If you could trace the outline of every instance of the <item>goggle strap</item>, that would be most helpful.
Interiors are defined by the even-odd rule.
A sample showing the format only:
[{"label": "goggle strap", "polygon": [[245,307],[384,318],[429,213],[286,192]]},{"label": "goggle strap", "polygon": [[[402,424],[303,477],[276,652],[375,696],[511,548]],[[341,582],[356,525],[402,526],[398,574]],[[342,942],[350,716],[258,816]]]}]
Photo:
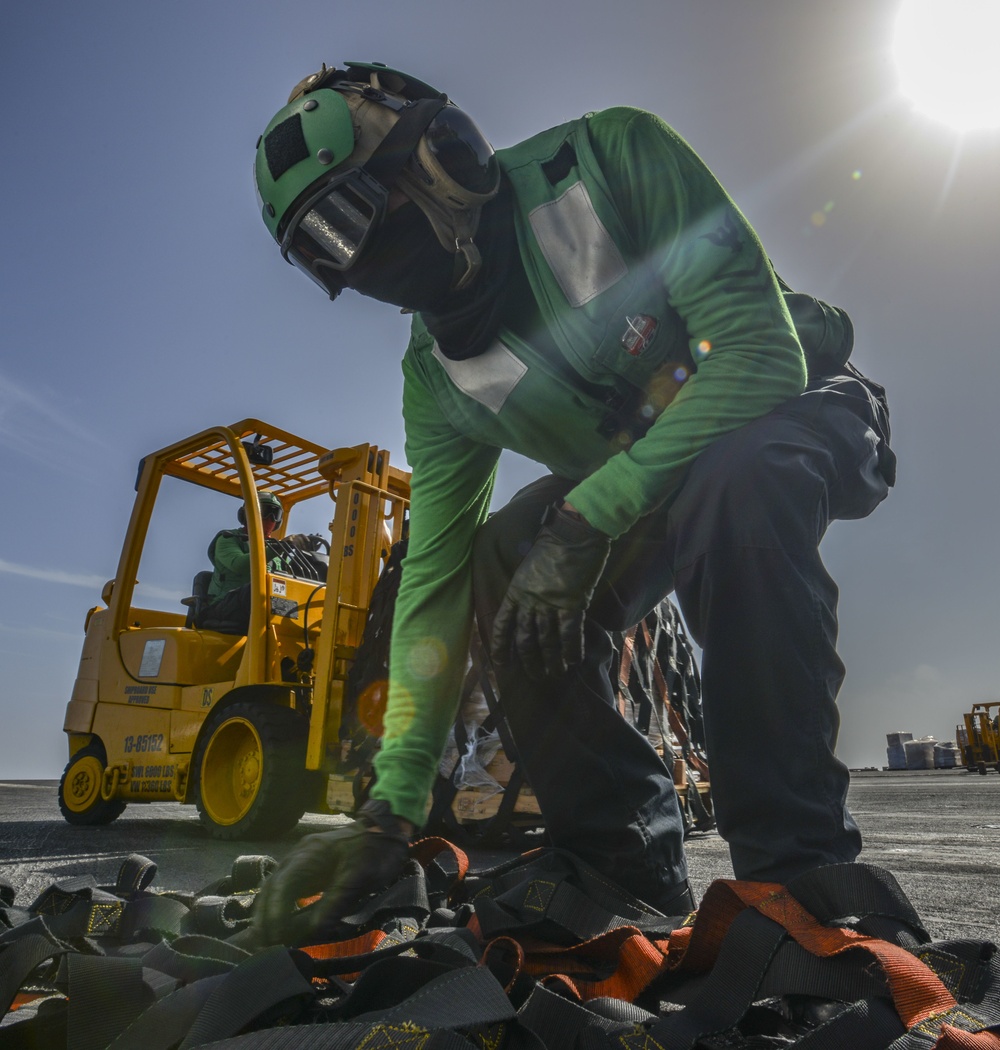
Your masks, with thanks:
[{"label": "goggle strap", "polygon": [[424,133],[436,116],[448,104],[445,97],[430,99],[420,99],[409,104],[399,111],[399,118],[365,164],[363,170],[387,189],[392,189],[404,166],[412,155]]}]

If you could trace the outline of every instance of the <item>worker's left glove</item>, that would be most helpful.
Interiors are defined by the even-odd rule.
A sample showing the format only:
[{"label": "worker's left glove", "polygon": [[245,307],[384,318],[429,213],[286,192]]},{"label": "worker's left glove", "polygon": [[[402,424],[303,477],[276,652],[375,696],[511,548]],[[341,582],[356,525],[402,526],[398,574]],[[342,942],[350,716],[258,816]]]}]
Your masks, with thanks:
[{"label": "worker's left glove", "polygon": [[[248,940],[258,947],[278,943],[293,946],[321,942],[338,920],[352,913],[363,898],[393,882],[401,872],[408,855],[408,832],[383,800],[370,800],[362,806],[357,819],[346,826],[306,837],[264,882],[254,906],[253,921]],[[298,899],[323,893],[321,900],[301,909],[297,907]]]},{"label": "worker's left glove", "polygon": [[502,664],[514,659],[520,660],[526,673],[535,680],[562,675],[572,666],[582,661],[584,653],[584,617],[610,552],[611,539],[576,513],[553,506],[546,513],[542,528],[525,558],[514,574],[495,618],[491,643],[491,653],[495,662]]}]

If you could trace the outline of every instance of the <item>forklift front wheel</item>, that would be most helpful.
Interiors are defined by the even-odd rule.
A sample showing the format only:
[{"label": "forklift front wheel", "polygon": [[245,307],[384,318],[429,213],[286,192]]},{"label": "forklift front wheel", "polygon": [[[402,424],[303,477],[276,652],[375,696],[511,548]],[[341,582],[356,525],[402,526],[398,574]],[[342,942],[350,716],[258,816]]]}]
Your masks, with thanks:
[{"label": "forklift front wheel", "polygon": [[291,709],[267,702],[242,701],[211,715],[196,753],[193,765],[198,775],[198,808],[202,821],[217,839],[267,838],[280,835],[295,825],[305,810],[305,751],[308,728],[303,717]]},{"label": "forklift front wheel", "polygon": [[66,767],[59,785],[58,799],[60,810],[65,820],[71,824],[81,826],[93,826],[107,824],[115,820],[127,808],[125,803],[116,799],[104,800],[101,789],[105,771],[105,759],[103,748],[96,744],[89,744],[73,755]]}]

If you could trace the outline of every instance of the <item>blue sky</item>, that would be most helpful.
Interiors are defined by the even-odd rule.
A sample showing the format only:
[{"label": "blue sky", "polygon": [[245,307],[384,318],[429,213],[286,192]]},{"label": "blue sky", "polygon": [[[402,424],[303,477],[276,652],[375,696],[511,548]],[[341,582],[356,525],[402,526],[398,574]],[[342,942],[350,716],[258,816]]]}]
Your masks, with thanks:
[{"label": "blue sky", "polygon": [[[898,93],[888,48],[897,1],[718,0],[591,2],[444,0],[366,5],[308,0],[285,6],[230,0],[43,2],[9,6],[0,45],[3,127],[4,250],[0,259],[0,455],[6,508],[0,526],[0,777],[57,777],[66,759],[61,717],[76,673],[85,615],[116,568],[141,455],[207,426],[256,415],[330,446],[372,441],[402,457],[399,362],[408,324],[392,309],[347,293],[334,306],[280,258],[256,213],[251,175],[255,140],[296,81],[323,63],[379,60],[408,70],[451,94],[499,147],[589,110],[625,103],[657,111],[692,143],[743,208],[787,282],[848,308],[859,334],[855,362],[889,388],[900,469],[898,488],[869,521],[833,525],[822,550],[842,590],[842,652],[849,670],[842,696],[841,754],[852,765],[883,764],[887,730],[948,737],[969,703],[996,695],[999,571],[996,553],[998,502],[994,425],[1000,370],[994,319],[1000,282],[1000,135],[983,132],[962,137],[916,114]],[[233,511],[177,500],[140,575],[146,596],[172,605],[205,560],[204,547]],[[501,495],[535,475],[533,466],[514,459],[503,466]]]}]

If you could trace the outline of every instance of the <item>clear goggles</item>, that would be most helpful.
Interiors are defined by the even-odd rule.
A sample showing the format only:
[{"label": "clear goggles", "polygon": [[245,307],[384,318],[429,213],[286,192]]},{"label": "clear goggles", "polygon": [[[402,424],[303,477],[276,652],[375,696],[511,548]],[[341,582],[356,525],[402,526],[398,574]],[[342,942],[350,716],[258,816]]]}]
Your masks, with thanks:
[{"label": "clear goggles", "polygon": [[352,266],[387,212],[388,191],[360,168],[352,168],[338,175],[308,196],[292,216],[280,242],[282,256],[296,266],[334,298],[346,285],[341,274]]},{"label": "clear goggles", "polygon": [[[364,167],[353,167],[324,180],[318,188],[311,188],[294,211],[280,239],[281,255],[300,269],[333,298],[346,286],[342,274],[353,266],[387,214],[389,190]],[[415,164],[421,183],[441,184],[443,193],[453,186],[461,194],[489,198],[499,185],[499,168],[492,148],[466,113],[450,105],[439,112],[423,134],[423,149],[415,151],[410,164]],[[397,170],[403,165],[397,161],[393,165]],[[389,182],[395,185],[395,173]]]}]

